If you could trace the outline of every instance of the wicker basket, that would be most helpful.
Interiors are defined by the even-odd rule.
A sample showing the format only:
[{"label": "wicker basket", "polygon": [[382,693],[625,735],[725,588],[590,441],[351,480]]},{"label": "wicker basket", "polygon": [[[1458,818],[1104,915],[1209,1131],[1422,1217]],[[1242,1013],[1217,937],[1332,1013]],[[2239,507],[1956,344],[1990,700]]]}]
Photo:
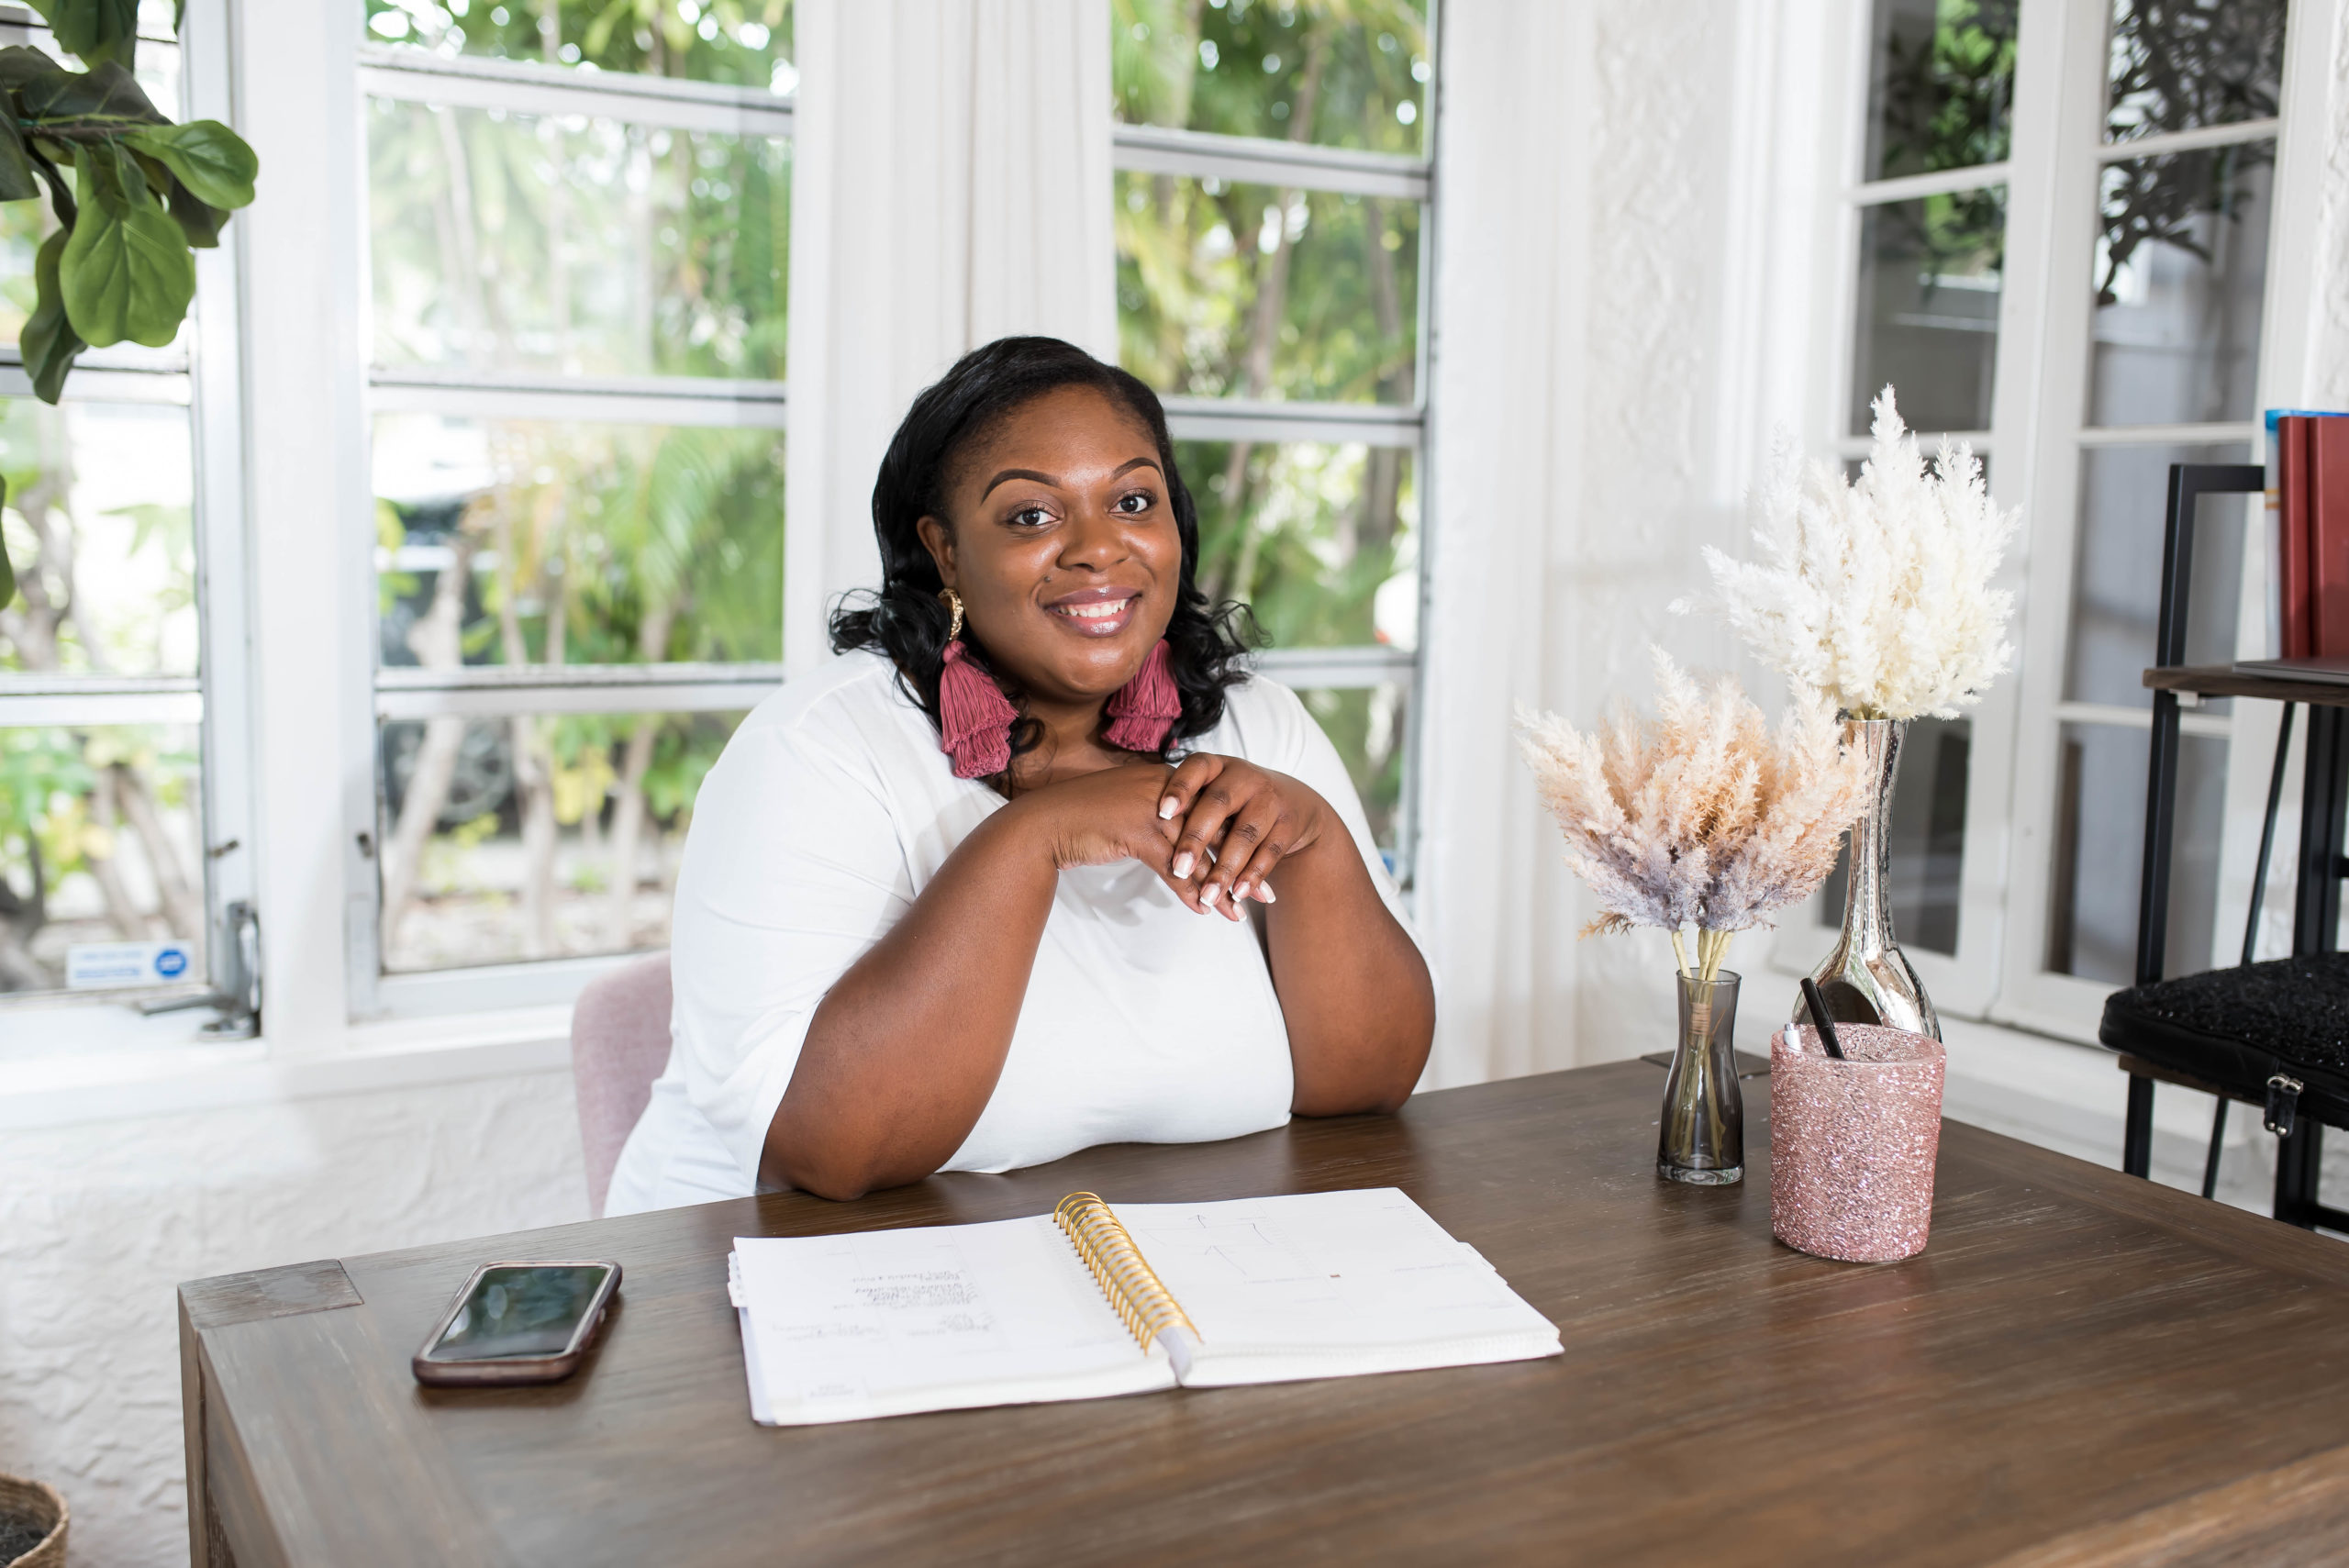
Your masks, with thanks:
[{"label": "wicker basket", "polygon": [[14,1516],[50,1525],[49,1534],[35,1548],[0,1568],[65,1568],[69,1510],[61,1495],[47,1485],[0,1473],[0,1516]]}]

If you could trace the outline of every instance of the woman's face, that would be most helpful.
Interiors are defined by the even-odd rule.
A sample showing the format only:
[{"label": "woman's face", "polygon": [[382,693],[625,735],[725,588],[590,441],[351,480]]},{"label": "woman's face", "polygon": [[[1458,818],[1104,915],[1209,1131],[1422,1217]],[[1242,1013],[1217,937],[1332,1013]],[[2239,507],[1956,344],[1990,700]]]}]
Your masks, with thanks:
[{"label": "woman's face", "polygon": [[1131,679],[1171,620],[1181,579],[1182,545],[1155,442],[1145,425],[1112,398],[1091,387],[1066,387],[1043,395],[1019,408],[954,457],[946,488],[949,518],[923,517],[918,528],[946,585],[960,593],[968,623],[1001,673],[1018,682],[1032,700],[1071,704],[1105,699]]}]

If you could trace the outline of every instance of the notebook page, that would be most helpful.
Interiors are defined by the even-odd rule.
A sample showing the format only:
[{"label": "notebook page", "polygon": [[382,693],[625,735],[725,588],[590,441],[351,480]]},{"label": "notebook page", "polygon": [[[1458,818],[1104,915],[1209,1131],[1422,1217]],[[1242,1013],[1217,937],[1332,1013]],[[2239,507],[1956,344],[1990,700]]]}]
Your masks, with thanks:
[{"label": "notebook page", "polygon": [[763,1382],[751,1399],[756,1418],[781,1426],[846,1420],[928,1410],[1103,1396],[1174,1385],[1165,1351],[1143,1355],[1049,1216],[1013,1220],[799,1239],[739,1238],[735,1244],[745,1337],[746,1373]]},{"label": "notebook page", "polygon": [[1197,1345],[1177,1347],[1185,1385],[1255,1382],[1526,1358],[1560,1352],[1556,1329],[1518,1296],[1475,1249],[1456,1240],[1398,1189],[1383,1187],[1195,1205],[1115,1205],[1115,1211],[1152,1268],[1199,1331]]}]

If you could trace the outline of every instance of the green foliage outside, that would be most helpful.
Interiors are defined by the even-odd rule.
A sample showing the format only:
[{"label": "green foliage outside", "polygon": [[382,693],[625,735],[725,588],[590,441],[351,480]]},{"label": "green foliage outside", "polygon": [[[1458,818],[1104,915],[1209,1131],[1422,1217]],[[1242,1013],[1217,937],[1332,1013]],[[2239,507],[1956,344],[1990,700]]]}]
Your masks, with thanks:
[{"label": "green foliage outside", "polygon": [[[385,362],[511,373],[782,379],[787,334],[789,146],[771,139],[378,102],[368,117],[376,346]],[[469,474],[463,493],[381,505],[377,535],[392,559],[379,579],[386,665],[592,665],[780,659],[783,547],[783,439],[772,431],[488,421],[469,425],[402,415],[377,423],[377,473],[453,462]],[[642,850],[682,833],[696,789],[733,728],[729,716],[626,714],[435,721],[385,729],[384,949],[389,968],[637,947],[629,907]],[[368,2],[373,39],[440,50],[759,86],[787,86],[790,13],[783,0],[514,0],[507,5]],[[403,569],[399,552],[417,544],[452,552],[437,570]],[[448,946],[468,919],[481,937]]]},{"label": "green foliage outside", "polygon": [[417,45],[451,53],[575,65],[783,91],[789,87],[792,28],[791,0],[364,0],[371,42]]},{"label": "green foliage outside", "polygon": [[[1416,401],[1422,214],[1417,202],[1120,172],[1116,181],[1120,354],[1125,366],[1164,394],[1409,406]],[[1125,121],[1417,156],[1422,149],[1431,61],[1424,0],[1112,0],[1113,95]],[[1418,500],[1408,451],[1353,446],[1185,442],[1176,457],[1201,514],[1201,584],[1212,596],[1249,602],[1274,648],[1364,646],[1389,639],[1377,610],[1413,573]],[[1309,693],[1308,701],[1346,759],[1383,837],[1400,795],[1402,727],[1395,691]]]},{"label": "green foliage outside", "polygon": [[[1867,178],[1885,178],[1996,163],[2009,156],[2020,0],[1877,0],[1877,55],[1872,85]],[[2109,46],[2107,138],[2114,141],[2274,116],[2279,109],[2285,0],[2126,0],[2115,7]],[[2273,141],[2115,162],[2108,167],[2099,197],[2103,245],[2095,286],[2099,306],[2114,302],[2116,279],[2143,246],[2160,242],[2210,260],[2198,228],[2207,217],[2240,219],[2254,188],[2256,171],[2273,162]],[[1917,260],[1928,288],[1935,277],[2000,272],[2003,267],[2004,190],[1993,185],[1888,206],[1876,236],[1885,259]]]}]

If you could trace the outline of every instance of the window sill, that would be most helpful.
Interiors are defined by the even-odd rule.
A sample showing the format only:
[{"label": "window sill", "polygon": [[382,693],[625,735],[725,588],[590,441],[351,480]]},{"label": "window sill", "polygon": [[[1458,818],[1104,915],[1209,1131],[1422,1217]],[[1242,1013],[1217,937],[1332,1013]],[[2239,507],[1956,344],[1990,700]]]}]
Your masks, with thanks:
[{"label": "window sill", "polygon": [[[1998,1024],[1946,1018],[1942,1020],[1948,1060],[1944,1106],[1945,1116],[2110,1169],[2120,1168],[2129,1082],[2110,1050]],[[2156,1182],[2198,1189],[2210,1133],[2213,1102],[2207,1095],[2165,1085],[2155,1095],[2151,1173]],[[2230,1118],[2224,1142],[2232,1161],[2255,1143],[2273,1145],[2255,1110]]]},{"label": "window sill", "polygon": [[[142,1019],[126,1007],[30,1009],[9,1016],[9,1042],[0,1049],[0,1131],[231,1107],[568,1068],[570,1006],[545,1006],[418,1020],[354,1025],[328,1040],[206,1043],[195,1034],[205,1014],[189,1012]],[[77,1042],[69,1051],[42,1048],[42,1034],[71,1023]],[[94,1023],[94,1010],[116,1016]]]}]

